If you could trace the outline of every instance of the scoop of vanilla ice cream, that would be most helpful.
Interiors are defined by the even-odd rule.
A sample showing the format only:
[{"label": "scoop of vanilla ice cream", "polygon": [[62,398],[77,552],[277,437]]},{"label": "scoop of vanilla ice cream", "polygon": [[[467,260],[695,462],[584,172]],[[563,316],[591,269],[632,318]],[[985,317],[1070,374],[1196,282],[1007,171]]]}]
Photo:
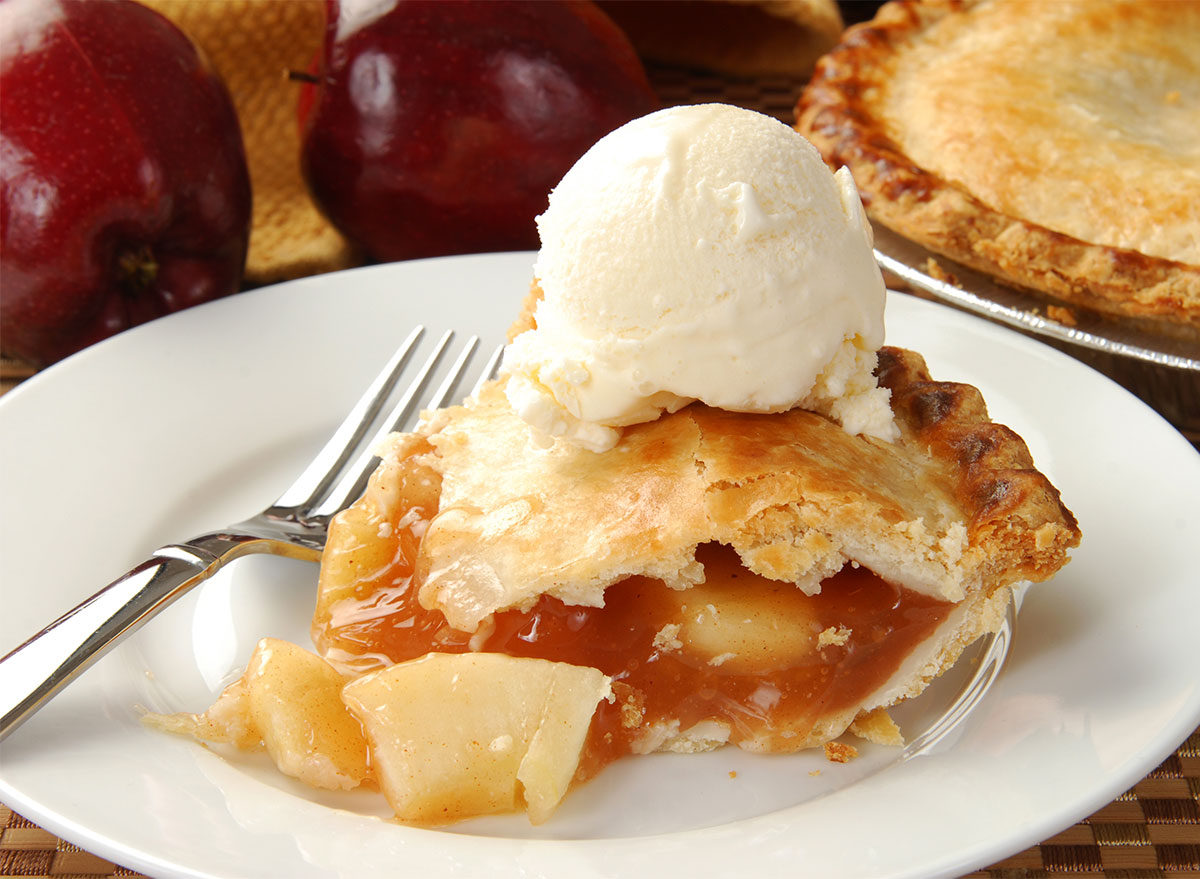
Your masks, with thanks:
[{"label": "scoop of vanilla ice cream", "polygon": [[737,412],[779,412],[800,405],[833,417],[848,430],[892,440],[895,430],[886,390],[876,387],[874,353],[883,342],[885,287],[873,255],[870,229],[849,171],[829,172],[813,145],[783,123],[764,115],[725,104],[672,107],[630,122],[598,141],[559,182],[537,222],[542,245],[533,272],[544,296],[535,311],[536,328],[514,338],[504,358],[508,397],[516,412],[546,437],[563,437],[599,452],[615,445],[623,426],[648,421],[695,401]]}]

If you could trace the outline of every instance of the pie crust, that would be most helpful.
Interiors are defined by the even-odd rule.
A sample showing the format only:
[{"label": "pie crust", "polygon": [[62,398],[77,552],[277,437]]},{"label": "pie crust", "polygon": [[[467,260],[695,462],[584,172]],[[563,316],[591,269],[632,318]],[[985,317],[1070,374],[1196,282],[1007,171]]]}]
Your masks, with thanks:
[{"label": "pie crust", "polygon": [[931,250],[1017,286],[1187,338],[1200,338],[1200,125],[1200,51],[1200,2],[1128,0],[1100,3],[1048,3],[1037,0],[901,0],[883,5],[873,21],[847,29],[840,44],[821,60],[797,107],[797,129],[815,144],[832,167],[850,166],[870,218]]},{"label": "pie crust", "polygon": [[[886,347],[879,352],[878,382],[890,390],[900,438],[892,443],[848,433],[826,417],[801,409],[770,415],[725,412],[697,404],[626,430],[618,447],[598,454],[561,441],[544,449],[507,403],[501,378],[462,405],[432,412],[415,432],[394,435],[380,451],[382,461],[362,498],[334,521],[323,562],[313,634],[322,657],[355,675],[429,651],[493,650],[492,633],[510,628],[511,613],[535,621],[546,601],[568,608],[618,608],[632,586],[650,615],[669,594],[709,596],[706,575],[724,583],[714,552],[795,596],[843,588],[833,577],[864,568],[897,590],[898,600],[939,607],[937,622],[851,699],[822,696],[823,707],[758,728],[734,730],[706,719],[694,726],[660,718],[641,723],[640,696],[618,698],[635,716],[632,752],[705,750],[731,741],[748,750],[789,751],[822,745],[856,724],[868,731],[872,713],[918,694],[975,640],[1001,624],[1012,584],[1049,579],[1062,566],[1081,536],[1075,520],[1015,432],[990,420],[980,392],[970,385],[932,380],[920,355]],[[439,622],[427,639],[389,647],[392,628],[424,629],[431,613]],[[746,642],[722,641],[704,653],[712,667],[745,653]],[[678,623],[657,633],[652,661],[680,649]],[[816,648],[839,648],[850,633],[831,628],[810,637]],[[698,597],[691,601],[720,615],[720,599]]]},{"label": "pie crust", "polygon": [[501,381],[490,383],[467,405],[436,411],[416,434],[398,434],[382,452],[383,461],[365,499],[383,509],[400,501],[395,486],[423,471],[439,483],[439,508],[423,532],[416,564],[421,605],[441,611],[455,629],[472,633],[494,613],[529,607],[544,594],[574,605],[602,607],[605,589],[630,576],[650,577],[682,590],[704,579],[695,557],[698,546],[715,541],[735,548],[746,568],[768,579],[793,583],[806,592],[819,593],[822,580],[850,563],[863,565],[891,582],[942,601],[957,602],[982,582],[991,589],[1021,580],[1043,580],[1060,567],[1076,537],[1075,524],[1047,478],[1035,469],[1024,444],[1010,429],[991,423],[979,392],[969,385],[931,381],[918,354],[888,347],[880,351],[882,383],[891,389],[902,438],[894,444],[849,434],[831,420],[801,408],[773,415],[732,413],[697,404],[626,431],[617,449],[598,454],[563,441],[542,449],[528,426],[511,411]]}]

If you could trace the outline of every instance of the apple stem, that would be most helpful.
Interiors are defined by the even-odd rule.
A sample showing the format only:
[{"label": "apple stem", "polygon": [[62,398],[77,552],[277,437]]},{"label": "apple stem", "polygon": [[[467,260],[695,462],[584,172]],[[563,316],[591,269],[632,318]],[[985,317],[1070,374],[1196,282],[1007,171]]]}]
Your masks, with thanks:
[{"label": "apple stem", "polygon": [[157,277],[158,265],[152,250],[149,245],[143,244],[135,250],[125,250],[120,253],[117,260],[118,267],[124,288],[129,292],[134,294],[143,292],[151,286]]},{"label": "apple stem", "polygon": [[288,70],[287,77],[290,81],[307,83],[314,85],[320,85],[324,80],[323,78],[314,74],[302,71]]}]

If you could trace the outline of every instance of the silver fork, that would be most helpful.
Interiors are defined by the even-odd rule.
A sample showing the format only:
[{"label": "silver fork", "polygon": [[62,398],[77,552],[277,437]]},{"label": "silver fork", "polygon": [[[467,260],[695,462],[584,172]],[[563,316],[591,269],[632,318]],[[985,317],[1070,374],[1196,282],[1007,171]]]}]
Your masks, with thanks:
[{"label": "silver fork", "polygon": [[[256,552],[314,561],[320,559],[331,519],[361,494],[376,460],[373,450],[389,431],[411,428],[421,410],[441,407],[452,400],[481,341],[472,335],[427,401],[419,399],[436,378],[454,333],[443,334],[386,417],[379,417],[413,358],[426,331],[418,326],[406,339],[320,452],[279,499],[258,514],[237,524],[157,549],[151,556],[0,659],[0,741],[93,663],[98,658],[179,597],[235,559]],[[503,348],[498,346],[483,367],[472,393],[496,371]]]}]

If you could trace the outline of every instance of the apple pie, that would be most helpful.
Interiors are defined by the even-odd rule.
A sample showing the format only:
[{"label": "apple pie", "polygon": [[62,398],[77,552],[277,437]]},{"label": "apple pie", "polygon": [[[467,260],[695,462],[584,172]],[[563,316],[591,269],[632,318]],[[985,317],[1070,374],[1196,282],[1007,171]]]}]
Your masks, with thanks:
[{"label": "apple pie", "polygon": [[[1014,431],[990,421],[981,393],[969,385],[932,380],[920,355],[885,347],[878,353],[878,382],[889,391],[899,436],[894,442],[849,433],[828,417],[799,408],[775,415],[727,412],[697,403],[626,430],[617,446],[599,454],[561,440],[546,448],[510,407],[501,377],[461,405],[429,413],[416,431],[390,436],[364,495],[333,522],[322,562],[312,632],[317,654],[266,638],[243,674],[203,715],[152,715],[150,724],[205,740],[266,749],[282,771],[320,788],[380,787],[400,820],[425,826],[523,808],[535,824],[547,819],[567,791],[625,754],[702,751],[728,745],[771,754],[824,746],[829,759],[843,763],[856,749],[836,739],[847,731],[877,744],[898,745],[904,738],[886,709],[919,694],[976,639],[1001,625],[1014,583],[1049,579],[1081,537],[1075,520]],[[533,322],[534,294],[515,330]]]},{"label": "apple pie", "polygon": [[852,27],[820,62],[797,107],[797,129],[813,142],[832,167],[850,166],[872,220],[932,250],[1016,286],[1176,336],[1200,338],[1200,72],[1200,4],[1189,0],[1046,3],[1039,0],[933,0],[886,3],[871,22]]},{"label": "apple pie", "polygon": [[[827,743],[849,729],[876,742],[900,742],[885,708],[919,693],[978,637],[1000,625],[1015,582],[1045,580],[1061,567],[1080,536],[1074,519],[1013,431],[991,422],[976,388],[931,380],[917,353],[887,347],[880,352],[879,382],[891,391],[901,438],[894,443],[851,435],[825,417],[802,409],[771,415],[732,413],[696,405],[628,429],[616,448],[599,454],[562,442],[544,449],[509,406],[500,379],[464,405],[432,413],[416,432],[392,436],[364,497],[335,521],[324,558],[312,635],[320,653],[346,675],[370,677],[446,654],[517,657],[603,673],[586,688],[590,722],[566,773],[577,783],[624,754],[705,750],[727,744],[759,752],[790,752]],[[459,710],[447,692],[430,696],[449,717]],[[483,690],[509,685],[495,678]]]}]

